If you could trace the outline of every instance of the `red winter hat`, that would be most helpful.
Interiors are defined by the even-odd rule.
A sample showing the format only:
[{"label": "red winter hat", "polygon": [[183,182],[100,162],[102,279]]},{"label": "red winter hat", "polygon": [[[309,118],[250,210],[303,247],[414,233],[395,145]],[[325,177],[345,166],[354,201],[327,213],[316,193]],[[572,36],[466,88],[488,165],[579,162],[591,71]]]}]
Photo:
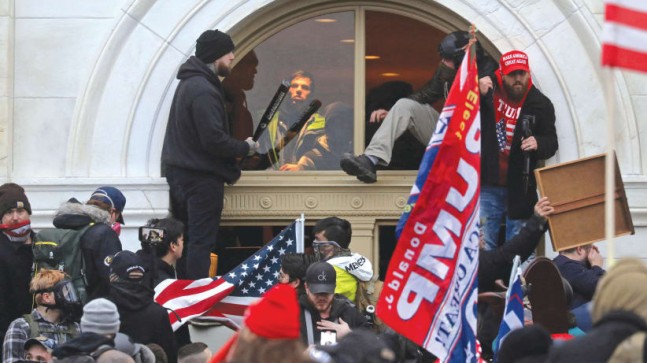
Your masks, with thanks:
[{"label": "red winter hat", "polygon": [[522,70],[530,73],[529,63],[527,54],[521,51],[517,50],[513,50],[502,55],[500,59],[500,65],[501,73],[505,75],[517,70]]},{"label": "red winter hat", "polygon": [[300,323],[299,314],[300,310],[295,289],[291,285],[285,284],[277,284],[268,291],[265,294],[258,302],[248,307],[245,313],[244,323],[247,328],[257,335],[269,339],[297,339],[300,335]]}]

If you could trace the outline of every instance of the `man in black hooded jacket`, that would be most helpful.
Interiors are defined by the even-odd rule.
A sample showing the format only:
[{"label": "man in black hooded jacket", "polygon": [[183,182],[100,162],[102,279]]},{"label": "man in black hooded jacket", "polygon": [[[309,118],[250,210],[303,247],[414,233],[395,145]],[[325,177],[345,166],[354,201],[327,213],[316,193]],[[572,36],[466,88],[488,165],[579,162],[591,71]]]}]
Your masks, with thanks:
[{"label": "man in black hooded jacket", "polygon": [[181,278],[194,279],[208,277],[211,250],[215,245],[223,206],[224,184],[232,184],[238,180],[241,172],[236,159],[254,152],[259,145],[250,137],[243,142],[232,137],[225,109],[223,88],[218,76],[225,77],[229,74],[234,57],[234,43],[228,35],[217,30],[207,30],[197,39],[196,54],[188,59],[180,68],[177,77],[180,81],[176,90],[171,108],[162,151],[162,164],[170,189],[172,214],[187,226],[187,252],[179,271]]},{"label": "man in black hooded jacket", "polygon": [[110,267],[110,276],[111,284],[108,299],[116,305],[119,312],[121,323],[119,331],[131,337],[134,342],[142,344],[156,343],[162,347],[167,355],[169,363],[177,363],[177,347],[167,310],[154,301],[154,291],[142,283],[145,271],[142,259],[131,251],[122,251],[113,258]]}]

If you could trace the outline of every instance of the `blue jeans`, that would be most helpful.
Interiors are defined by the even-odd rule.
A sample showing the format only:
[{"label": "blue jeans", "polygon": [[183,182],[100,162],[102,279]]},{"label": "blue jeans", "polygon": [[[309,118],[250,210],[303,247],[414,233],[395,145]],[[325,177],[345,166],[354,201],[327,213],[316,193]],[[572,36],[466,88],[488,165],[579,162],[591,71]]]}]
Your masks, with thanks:
[{"label": "blue jeans", "polygon": [[501,224],[505,221],[506,228],[505,241],[509,240],[518,233],[525,223],[527,219],[509,219],[507,216],[507,190],[505,187],[485,186],[481,186],[480,207],[480,219],[483,225],[484,238],[486,250],[493,250],[497,248]]}]

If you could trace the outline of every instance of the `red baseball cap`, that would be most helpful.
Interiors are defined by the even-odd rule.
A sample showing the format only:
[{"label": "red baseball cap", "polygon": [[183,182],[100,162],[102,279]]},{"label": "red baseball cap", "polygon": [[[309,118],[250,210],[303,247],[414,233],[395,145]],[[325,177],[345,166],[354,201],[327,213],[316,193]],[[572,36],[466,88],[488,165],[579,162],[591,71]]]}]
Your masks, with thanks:
[{"label": "red baseball cap", "polygon": [[502,55],[500,59],[500,68],[502,74],[506,75],[514,71],[522,70],[530,73],[529,62],[527,54],[521,51],[517,50],[513,50]]}]

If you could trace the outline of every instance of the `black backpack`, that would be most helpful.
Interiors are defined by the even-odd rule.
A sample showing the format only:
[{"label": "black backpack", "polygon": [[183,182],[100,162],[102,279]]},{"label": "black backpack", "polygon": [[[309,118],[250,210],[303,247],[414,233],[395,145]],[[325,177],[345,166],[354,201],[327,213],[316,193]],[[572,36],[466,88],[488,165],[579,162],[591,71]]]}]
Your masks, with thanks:
[{"label": "black backpack", "polygon": [[54,228],[41,230],[36,234],[32,248],[34,259],[34,274],[42,269],[59,270],[65,272],[70,278],[78,293],[80,298],[83,303],[87,303],[87,282],[85,276],[85,265],[80,246],[81,239],[84,234],[94,224],[90,224],[77,230],[73,229],[64,229]]}]

